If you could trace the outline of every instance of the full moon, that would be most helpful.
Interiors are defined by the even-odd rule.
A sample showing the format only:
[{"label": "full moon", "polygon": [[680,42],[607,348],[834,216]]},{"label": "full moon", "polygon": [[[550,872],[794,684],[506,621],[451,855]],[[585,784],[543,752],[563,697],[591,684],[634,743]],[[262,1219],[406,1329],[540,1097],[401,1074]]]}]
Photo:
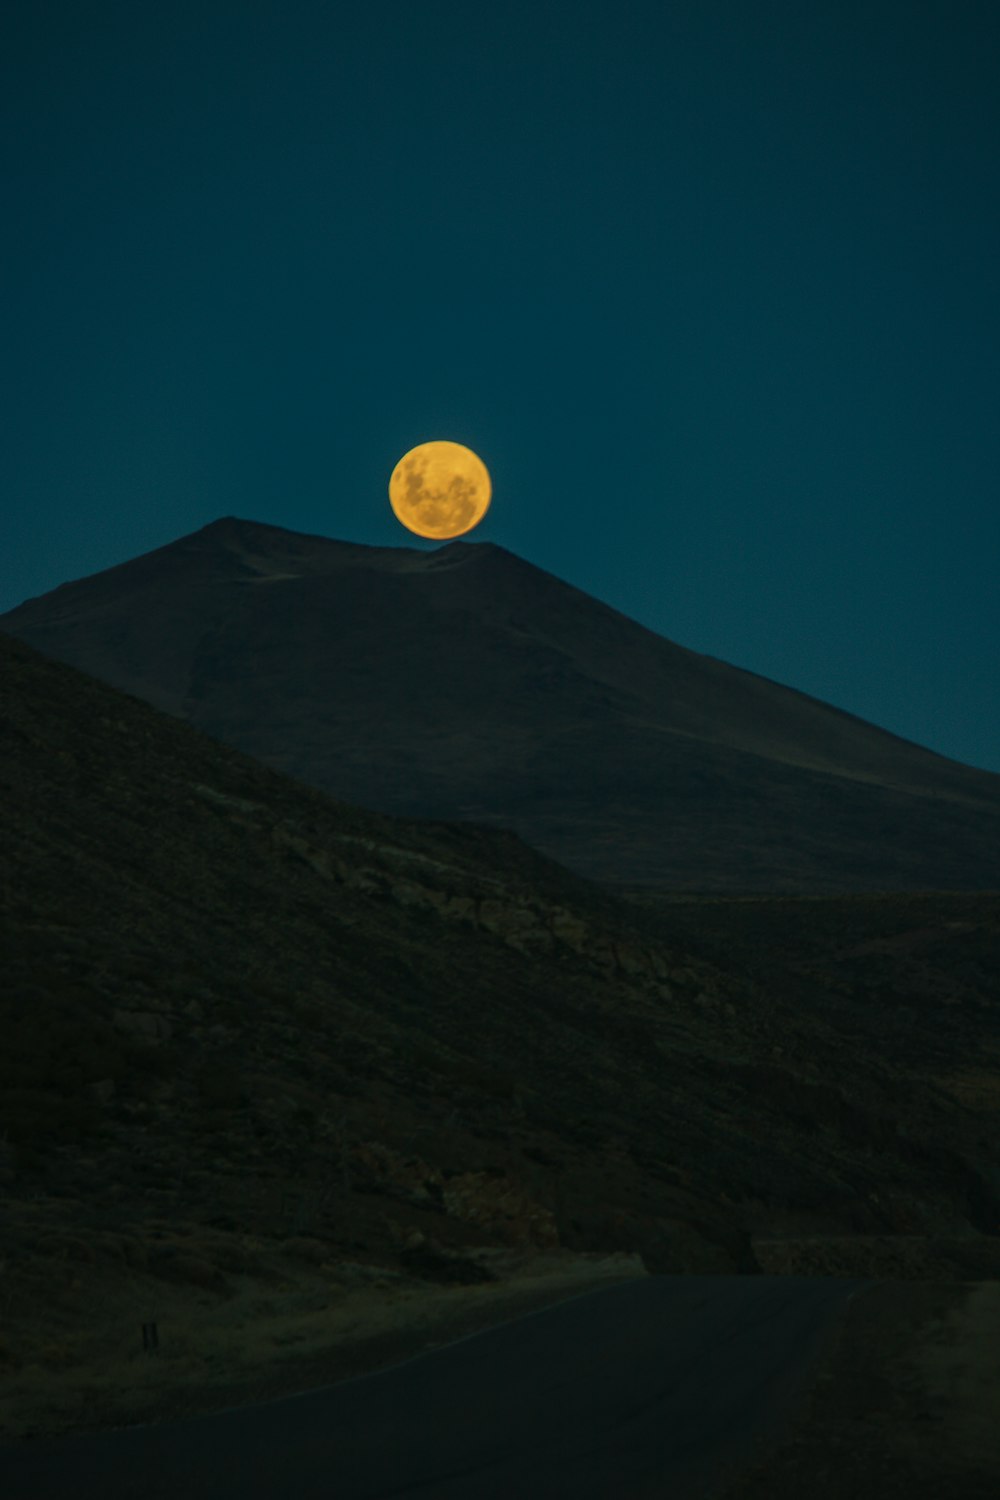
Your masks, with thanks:
[{"label": "full moon", "polygon": [[406,453],[393,470],[389,483],[390,502],[397,519],[413,533],[428,539],[449,539],[463,535],[479,524],[489,507],[492,491],[489,473],[484,463],[471,449],[450,441],[436,440],[420,444]]}]

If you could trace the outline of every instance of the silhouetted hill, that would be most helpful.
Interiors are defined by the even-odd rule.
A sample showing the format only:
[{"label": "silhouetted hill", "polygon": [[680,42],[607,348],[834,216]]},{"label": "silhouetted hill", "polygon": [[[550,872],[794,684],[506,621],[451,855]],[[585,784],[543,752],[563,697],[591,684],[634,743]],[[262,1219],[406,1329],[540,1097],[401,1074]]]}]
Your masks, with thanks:
[{"label": "silhouetted hill", "polygon": [[934,895],[801,901],[625,902],[550,863],[510,834],[481,827],[400,820],[342,805],[140,702],[0,634],[0,1180],[6,1313],[0,1355],[25,1391],[105,1380],[113,1406],[133,1384],[139,1321],[160,1318],[186,1390],[236,1363],[268,1365],[305,1264],[311,1275],[301,1328],[365,1277],[379,1283],[380,1308],[415,1288],[487,1281],[504,1254],[638,1252],[651,1270],[755,1270],[757,1236],[853,1234],[959,1236],[963,1265],[996,1263],[991,1234],[1000,1223],[1000,1169],[990,1123],[996,1107],[1000,903],[995,895]]},{"label": "silhouetted hill", "polygon": [[495,545],[457,542],[431,552],[365,547],[228,517],[151,553],[29,601],[0,618],[2,629],[339,798],[386,812],[503,826],[579,873],[607,882],[692,891],[846,892],[885,889],[988,889],[1000,886],[1000,777],[960,765],[787,687],[678,646]]}]

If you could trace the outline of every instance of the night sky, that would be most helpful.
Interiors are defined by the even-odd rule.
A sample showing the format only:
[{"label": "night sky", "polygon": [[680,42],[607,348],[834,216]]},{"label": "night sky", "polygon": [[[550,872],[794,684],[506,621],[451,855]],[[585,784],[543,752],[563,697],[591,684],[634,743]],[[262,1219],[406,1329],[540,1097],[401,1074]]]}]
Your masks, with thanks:
[{"label": "night sky", "polygon": [[1000,213],[1000,7],[995,0],[642,0],[364,1],[210,0],[109,4],[11,0],[0,36],[5,286],[0,609],[163,544],[228,514],[357,542],[424,547],[392,518],[385,490],[392,465],[412,444],[442,436],[475,448],[493,475],[494,507],[470,540],[496,541],[684,645],[796,687],[961,761],[1000,771]]}]

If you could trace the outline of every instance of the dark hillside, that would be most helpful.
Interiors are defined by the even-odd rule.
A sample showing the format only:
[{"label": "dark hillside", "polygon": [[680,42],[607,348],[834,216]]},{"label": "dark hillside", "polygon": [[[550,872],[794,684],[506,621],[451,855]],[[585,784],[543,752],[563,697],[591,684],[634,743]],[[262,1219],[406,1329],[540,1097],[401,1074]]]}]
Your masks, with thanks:
[{"label": "dark hillside", "polygon": [[664,890],[830,894],[887,890],[1000,888],[1000,776],[962,766],[795,690],[675,644],[497,545],[458,542],[430,551],[353,545],[229,517],[130,562],[63,586],[0,617],[0,628],[345,801],[393,813],[504,827],[587,878]]},{"label": "dark hillside", "polygon": [[662,911],[623,903],[536,855],[510,833],[390,818],[334,802],[169,716],[0,635],[0,1183],[11,1369],[91,1358],[97,1318],[137,1317],[187,1286],[211,1329],[241,1286],[254,1296],[293,1256],[309,1256],[331,1284],[365,1274],[402,1287],[474,1284],[506,1252],[640,1253],[651,1270],[755,1270],[754,1236],[792,1232],[975,1235],[1000,1226],[996,1107],[996,903],[985,898],[905,898],[952,952],[931,942],[920,961],[955,967],[954,987],[915,995],[907,966],[904,1028],[893,1034],[881,989],[900,987],[903,965],[914,954],[884,946],[888,924],[860,899],[845,953],[840,909],[820,902],[800,944],[780,909],[760,906],[761,947],[737,902]]}]

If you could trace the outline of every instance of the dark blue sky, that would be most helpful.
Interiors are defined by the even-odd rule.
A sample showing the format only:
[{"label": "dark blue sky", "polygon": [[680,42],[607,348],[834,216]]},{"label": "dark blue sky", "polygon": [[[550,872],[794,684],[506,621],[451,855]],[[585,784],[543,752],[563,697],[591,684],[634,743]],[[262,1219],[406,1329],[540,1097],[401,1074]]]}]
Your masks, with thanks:
[{"label": "dark blue sky", "polygon": [[1000,771],[1000,215],[1000,7],[992,0],[620,0],[370,1],[352,6],[296,0],[175,0],[159,5],[12,0],[0,38],[6,270],[0,610],[231,514],[364,543],[424,545],[398,528],[385,497],[390,469],[411,444],[441,436],[473,446],[494,476],[494,507],[470,540],[493,540],[601,598],[677,642],[801,689],[959,760]]}]

